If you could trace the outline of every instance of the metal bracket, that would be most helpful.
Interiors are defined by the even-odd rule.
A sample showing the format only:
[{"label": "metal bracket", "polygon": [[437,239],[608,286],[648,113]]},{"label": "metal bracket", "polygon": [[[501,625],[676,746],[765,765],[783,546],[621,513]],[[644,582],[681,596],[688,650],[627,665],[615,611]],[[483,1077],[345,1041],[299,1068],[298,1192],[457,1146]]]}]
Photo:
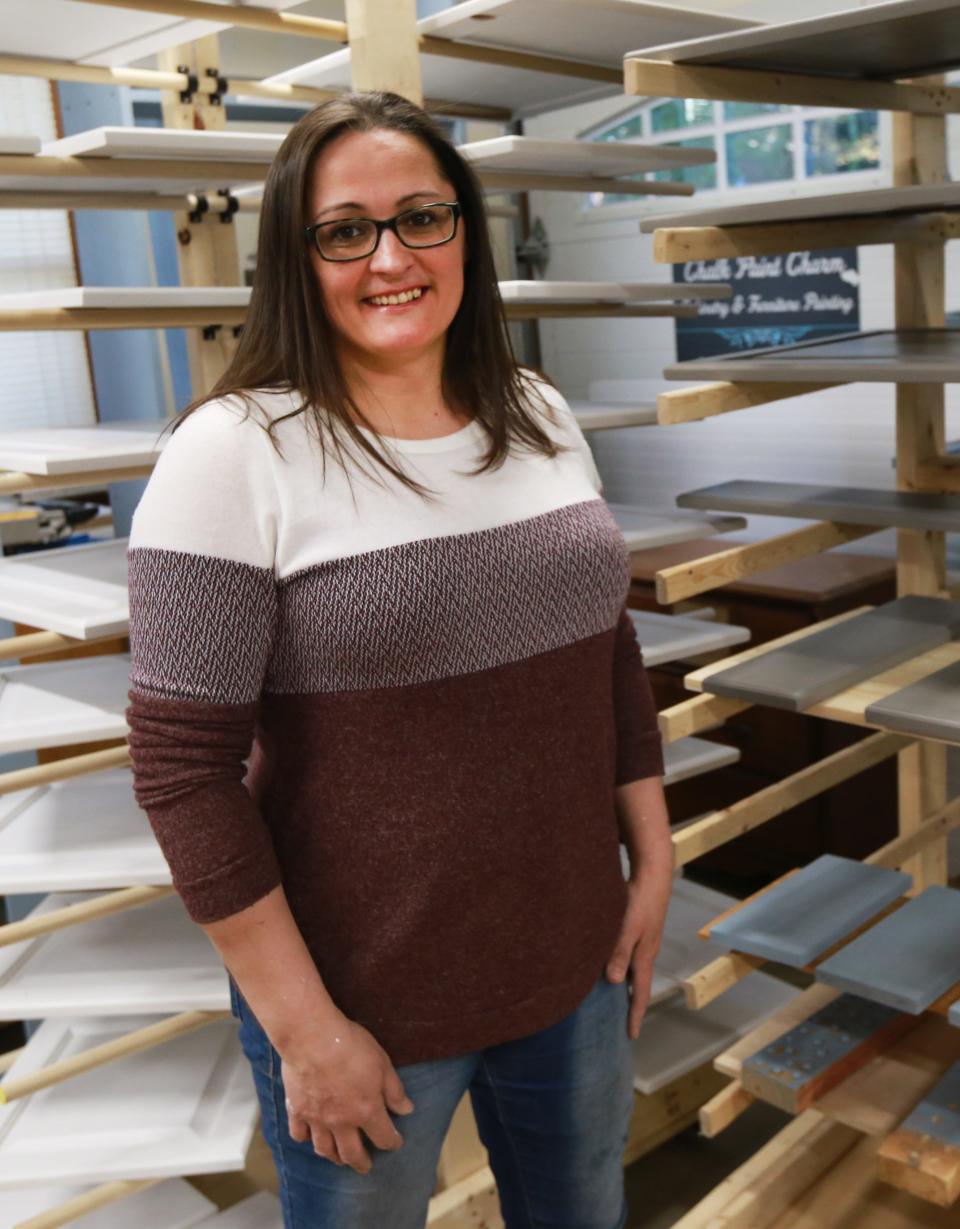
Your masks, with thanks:
[{"label": "metal bracket", "polygon": [[207,78],[216,80],[216,91],[206,96],[208,104],[214,106],[218,106],[222,105],[229,86],[228,79],[221,75],[219,69],[215,67],[208,67],[204,74]]},{"label": "metal bracket", "polygon": [[191,71],[189,65],[178,65],[177,72],[187,76],[187,88],[179,93],[180,103],[190,103],[197,92],[199,85],[199,80],[196,74]]},{"label": "metal bracket", "polygon": [[194,207],[188,214],[189,221],[193,224],[198,224],[202,222],[205,214],[209,212],[210,207],[209,202],[206,196],[202,194],[196,194],[195,199],[196,203]]},{"label": "metal bracket", "polygon": [[208,325],[203,327],[202,332],[202,337],[204,341],[212,341],[216,340],[217,335],[221,327],[220,325]]},{"label": "metal bracket", "polygon": [[228,224],[232,223],[234,215],[239,211],[240,205],[238,198],[231,194],[230,189],[222,189],[217,191],[217,195],[225,201],[226,207],[219,215],[221,224]]},{"label": "metal bracket", "polygon": [[518,262],[526,263],[536,273],[541,277],[545,275],[549,260],[550,244],[545,226],[540,218],[536,218],[532,223],[529,234],[515,249],[515,255]]}]

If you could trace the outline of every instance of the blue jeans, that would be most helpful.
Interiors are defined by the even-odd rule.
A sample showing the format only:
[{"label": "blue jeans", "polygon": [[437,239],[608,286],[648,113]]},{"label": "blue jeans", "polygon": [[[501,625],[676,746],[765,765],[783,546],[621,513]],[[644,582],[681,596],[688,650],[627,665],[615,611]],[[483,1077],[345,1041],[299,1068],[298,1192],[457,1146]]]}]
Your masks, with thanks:
[{"label": "blue jeans", "polygon": [[233,1010],[240,1023],[240,1039],[252,1068],[262,1112],[262,1129],[277,1166],[285,1229],[424,1229],[442,1144],[455,1109],[468,1090],[481,1138],[488,1152],[507,1229],[623,1229],[627,1221],[622,1162],[633,1101],[631,1046],[627,1034],[627,985],[611,985],[603,977],[574,1012],[555,1025],[531,1036],[460,1056],[398,1067],[398,1073],[416,1109],[407,1116],[391,1116],[405,1141],[397,1152],[379,1151],[363,1137],[373,1162],[371,1173],[360,1175],[314,1154],[312,1144],[294,1142],[289,1135],[279,1057],[236,988],[232,987]]}]

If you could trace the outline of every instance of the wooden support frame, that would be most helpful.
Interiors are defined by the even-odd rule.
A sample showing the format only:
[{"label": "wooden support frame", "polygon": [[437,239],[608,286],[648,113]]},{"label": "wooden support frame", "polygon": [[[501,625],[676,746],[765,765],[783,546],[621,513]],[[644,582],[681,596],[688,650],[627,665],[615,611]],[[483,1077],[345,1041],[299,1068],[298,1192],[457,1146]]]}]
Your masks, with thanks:
[{"label": "wooden support frame", "polygon": [[701,1108],[699,1116],[700,1132],[707,1138],[714,1138],[728,1127],[748,1109],[756,1100],[753,1094],[747,1091],[739,1080],[733,1080]]},{"label": "wooden support frame", "polygon": [[662,570],[655,574],[656,598],[661,605],[668,605],[737,581],[883,531],[882,527],[820,522],[759,542],[736,547]]},{"label": "wooden support frame", "polygon": [[147,479],[153,471],[153,465],[79,472],[70,474],[37,475],[11,471],[0,472],[0,495],[7,496],[15,494],[61,489],[76,488],[91,490],[105,485],[123,481]]},{"label": "wooden support frame", "polygon": [[900,1126],[882,1142],[876,1154],[879,1174],[883,1181],[940,1207],[951,1207],[960,1197],[960,1146],[954,1132],[948,1136],[946,1126],[940,1135],[936,1128],[945,1116],[956,1127],[953,1103],[960,1074],[960,1063],[956,1065],[945,1074],[942,1087],[935,1087]]},{"label": "wooden support frame", "polygon": [[924,243],[939,242],[960,237],[960,212],[934,212],[914,216],[894,215],[826,218],[813,221],[762,223],[728,226],[673,227],[658,229],[654,232],[654,259],[664,263],[682,263],[693,260],[709,260],[751,255],[777,254],[811,248],[876,245],[903,242]]},{"label": "wooden support frame", "polygon": [[249,5],[217,4],[204,0],[91,0],[101,6],[142,12],[149,11],[192,20],[213,22],[221,25],[245,27],[278,34],[293,34],[343,43],[347,41],[347,22],[312,17],[282,10],[276,10]]},{"label": "wooden support frame", "polygon": [[781,104],[893,111],[920,115],[943,116],[960,112],[960,90],[941,85],[882,81],[684,64],[627,57],[624,63],[625,94],[658,97],[712,99],[724,101],[767,102],[775,100]]},{"label": "wooden support frame", "polygon": [[229,1011],[198,1011],[184,1013],[158,1022],[50,1065],[31,1075],[13,1080],[6,1080],[0,1088],[0,1104],[6,1104],[68,1080],[104,1065],[150,1049],[229,1016]]},{"label": "wooden support frame", "polygon": [[835,384],[813,383],[716,382],[689,388],[683,388],[659,394],[657,398],[658,421],[660,425],[672,425],[696,421],[809,394],[836,387]]},{"label": "wooden support frame", "polygon": [[719,727],[730,717],[751,707],[749,703],[724,697],[704,694],[679,703],[674,706],[660,711],[658,715],[658,726],[663,741],[668,744],[689,736]]}]

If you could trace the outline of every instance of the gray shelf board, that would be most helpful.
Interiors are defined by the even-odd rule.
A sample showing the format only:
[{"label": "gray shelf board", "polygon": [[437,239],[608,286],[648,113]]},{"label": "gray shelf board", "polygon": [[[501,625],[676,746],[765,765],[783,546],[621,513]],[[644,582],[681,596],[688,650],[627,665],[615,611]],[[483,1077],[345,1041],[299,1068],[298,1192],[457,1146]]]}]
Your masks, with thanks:
[{"label": "gray shelf board", "polygon": [[732,295],[732,287],[727,284],[705,285],[689,285],[665,281],[649,282],[628,282],[537,279],[501,280],[499,286],[504,304],[551,304],[558,303],[581,304],[603,303],[620,304],[655,302],[674,302],[696,299],[729,299]]},{"label": "gray shelf board", "polygon": [[712,622],[703,619],[652,612],[629,610],[646,665],[654,666],[673,661],[685,660],[706,653],[721,651],[750,641],[750,630],[744,627]]},{"label": "gray shelf board", "polygon": [[677,507],[791,518],[831,520],[846,523],[923,531],[960,532],[960,497],[919,493],[743,480],[736,480],[681,494],[677,499]]},{"label": "gray shelf board", "polygon": [[717,159],[713,150],[686,149],[630,142],[606,142],[587,140],[548,140],[519,136],[503,136],[460,145],[459,152],[477,171],[496,170],[545,175],[596,177],[617,177],[662,169],[711,163]]},{"label": "gray shelf board", "polygon": [[960,1148],[960,1078],[960,1062],[954,1062],[899,1126],[897,1131],[910,1131],[926,1137],[934,1144],[941,1144],[952,1150]]},{"label": "gray shelf board", "polygon": [[570,400],[569,404],[582,431],[657,425],[658,420],[656,407],[608,401]]},{"label": "gray shelf board", "polygon": [[44,143],[41,148],[42,155],[59,158],[72,157],[118,158],[143,160],[147,170],[151,159],[176,160],[195,159],[216,162],[249,162],[262,165],[271,164],[286,134],[237,131],[190,130],[120,126],[102,126]]},{"label": "gray shelf board", "polygon": [[713,516],[681,511],[657,510],[619,504],[608,504],[624,538],[629,551],[637,551],[735,531],[747,527],[743,517],[717,515]]},{"label": "gray shelf board", "polygon": [[870,724],[885,729],[943,741],[960,743],[960,663],[954,663],[868,706],[865,712],[865,720]]},{"label": "gray shelf board", "polygon": [[[417,22],[419,33],[457,41],[522,50],[620,69],[624,48],[646,35],[650,40],[683,39],[749,27],[756,24],[742,19],[634,0],[468,0]],[[424,54],[420,58],[423,92],[427,98],[496,105],[527,117],[560,107],[621,94],[623,85],[578,79],[550,73]],[[347,47],[269,78],[269,82],[312,85],[322,88],[351,87],[351,53]]]},{"label": "gray shelf board", "polygon": [[834,338],[672,364],[663,373],[668,380],[694,380],[850,383],[855,382],[942,383],[960,382],[960,329],[900,329],[844,334]]},{"label": "gray shelf board", "polygon": [[0,154],[17,155],[34,155],[40,151],[42,143],[40,138],[31,134],[0,132]]},{"label": "gray shelf board", "polygon": [[884,3],[744,31],[658,45],[648,42],[644,49],[630,53],[629,58],[656,59],[685,64],[696,64],[854,78],[894,78],[930,74],[960,65],[960,31],[956,0],[890,0]]},{"label": "gray shelf board", "polygon": [[948,1017],[949,1023],[955,1027],[960,1028],[960,1000],[951,1006],[948,1013]]},{"label": "gray shelf board", "polygon": [[960,208],[960,183],[942,183],[934,185],[912,185],[907,187],[874,189],[859,192],[837,193],[793,198],[719,208],[682,211],[650,217],[641,221],[641,232],[648,233],[664,228],[683,227],[718,227],[831,218],[835,217],[907,214]]},{"label": "gray shelf board", "polygon": [[816,980],[830,986],[914,1015],[922,1013],[960,980],[960,891],[933,885],[817,967]]},{"label": "gray shelf board", "polygon": [[669,786],[739,762],[741,752],[736,748],[689,736],[664,747],[664,786]]},{"label": "gray shelf board", "polygon": [[913,881],[907,874],[827,854],[819,858],[711,928],[710,940],[728,951],[741,952],[802,969],[835,944],[859,928],[908,891]]},{"label": "gray shelf board", "polygon": [[702,686],[707,692],[800,713],[825,699],[926,652],[960,637],[960,602],[927,597],[908,596],[882,606],[708,676]]}]

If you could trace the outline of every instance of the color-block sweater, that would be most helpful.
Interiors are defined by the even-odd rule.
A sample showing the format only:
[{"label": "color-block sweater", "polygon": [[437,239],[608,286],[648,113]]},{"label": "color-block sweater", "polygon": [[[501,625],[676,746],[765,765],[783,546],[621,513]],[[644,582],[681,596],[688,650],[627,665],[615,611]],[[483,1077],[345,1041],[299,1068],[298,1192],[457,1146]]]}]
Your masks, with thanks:
[{"label": "color-block sweater", "polygon": [[247,908],[280,884],[325,984],[340,1009],[372,1031],[397,1065],[464,1053],[541,1030],[573,1010],[600,976],[616,942],[625,902],[614,800],[615,786],[663,772],[652,696],[625,603],[629,577],[627,548],[600,493],[597,471],[571,411],[556,390],[543,386],[557,420],[543,425],[567,449],[553,459],[516,447],[501,468],[473,476],[486,439],[478,422],[439,439],[387,441],[400,465],[435,493],[429,502],[376,466],[377,477],[322,456],[305,414],[278,424],[279,455],[259,423],[296,408],[290,394],[258,393],[259,410],[249,417],[230,399],[207,404],[170,438],[134,517],[129,554],[132,667],[129,718],[135,790],[172,870],[175,885],[195,921],[211,922]]}]

